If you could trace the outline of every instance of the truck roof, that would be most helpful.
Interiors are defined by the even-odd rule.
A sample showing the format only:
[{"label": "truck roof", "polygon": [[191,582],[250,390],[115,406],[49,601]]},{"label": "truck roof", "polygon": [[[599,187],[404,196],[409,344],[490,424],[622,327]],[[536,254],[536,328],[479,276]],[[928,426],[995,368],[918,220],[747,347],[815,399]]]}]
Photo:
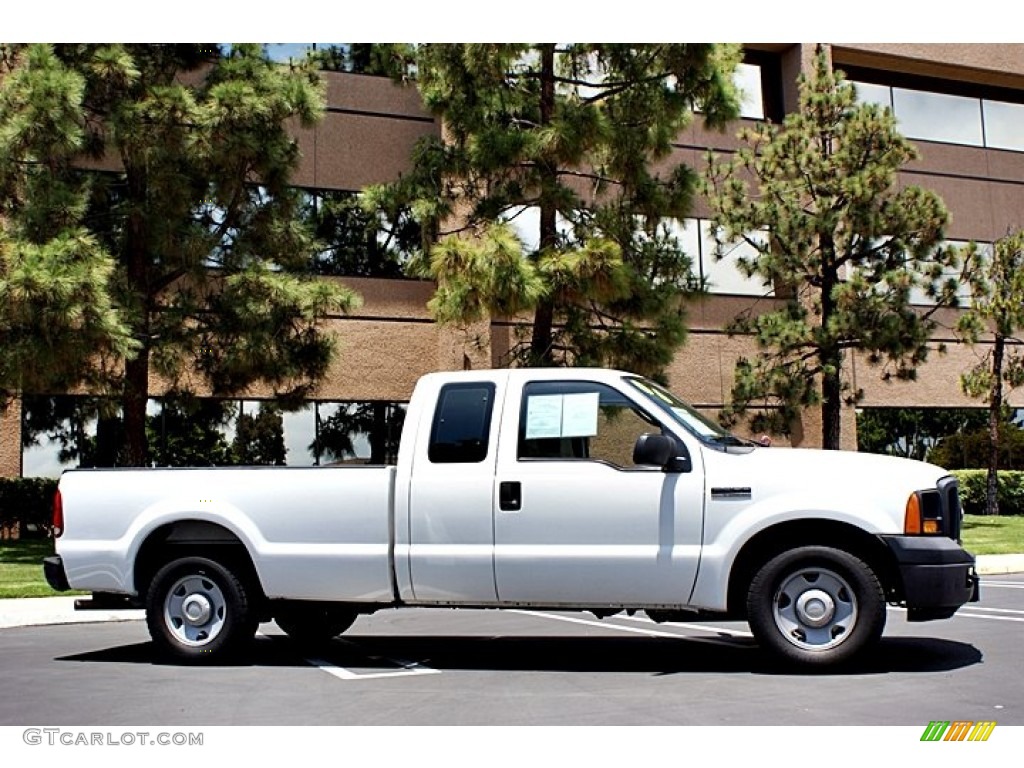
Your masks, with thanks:
[{"label": "truck roof", "polygon": [[445,381],[468,381],[484,379],[505,382],[513,380],[545,380],[550,379],[596,381],[611,381],[636,374],[614,369],[590,367],[531,367],[529,368],[503,369],[479,369],[456,371],[442,371],[426,374],[423,379],[441,379]]}]

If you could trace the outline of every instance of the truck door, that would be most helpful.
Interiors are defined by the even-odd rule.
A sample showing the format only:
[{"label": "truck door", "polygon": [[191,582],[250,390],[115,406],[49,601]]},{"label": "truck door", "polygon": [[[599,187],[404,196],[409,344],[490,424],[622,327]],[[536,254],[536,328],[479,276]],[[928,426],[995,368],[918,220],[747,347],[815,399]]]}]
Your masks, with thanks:
[{"label": "truck door", "polygon": [[443,384],[440,388],[433,413],[426,416],[420,432],[429,439],[418,441],[414,456],[414,484],[409,500],[409,562],[413,595],[416,601],[439,603],[492,603],[496,598],[493,571],[493,539],[492,518],[497,426],[499,413],[495,405],[498,389],[494,381],[482,380]]},{"label": "truck door", "polygon": [[662,426],[650,412],[619,390],[603,383],[546,380],[525,384],[518,393],[511,388],[506,396],[504,425],[509,432],[518,423],[518,439],[502,438],[496,479],[495,540],[495,574],[499,601],[553,605],[623,605],[684,604],[688,599],[695,579],[700,553],[703,510],[703,469],[698,449],[692,452],[689,472],[666,472],[659,468],[632,464],[634,443],[641,434],[663,432]]}]

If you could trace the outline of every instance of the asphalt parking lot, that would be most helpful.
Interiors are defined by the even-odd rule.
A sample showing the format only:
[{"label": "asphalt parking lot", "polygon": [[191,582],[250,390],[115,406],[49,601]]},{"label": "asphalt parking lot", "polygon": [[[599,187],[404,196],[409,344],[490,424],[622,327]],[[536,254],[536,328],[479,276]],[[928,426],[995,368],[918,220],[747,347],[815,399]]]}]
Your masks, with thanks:
[{"label": "asphalt parking lot", "polygon": [[517,611],[392,610],[361,618],[352,629],[316,657],[304,653],[271,624],[263,625],[251,656],[234,666],[195,668],[160,665],[154,660],[144,623],[131,621],[0,629],[0,725],[14,725],[318,725],[924,725],[933,720],[993,720],[1002,725],[1024,725],[1024,699],[1019,657],[1024,628],[1024,575],[985,577],[981,603],[966,606],[952,620],[909,625],[902,610],[890,609],[885,637],[875,652],[853,668],[826,674],[795,674],[777,667],[752,641],[744,624],[717,622],[654,625],[641,614],[598,620],[588,614]]}]

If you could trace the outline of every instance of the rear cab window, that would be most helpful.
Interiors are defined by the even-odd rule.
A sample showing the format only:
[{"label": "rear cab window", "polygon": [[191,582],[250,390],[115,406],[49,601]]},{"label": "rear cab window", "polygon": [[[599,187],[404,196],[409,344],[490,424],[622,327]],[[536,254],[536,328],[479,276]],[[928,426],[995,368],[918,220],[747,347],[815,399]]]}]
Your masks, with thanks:
[{"label": "rear cab window", "polygon": [[486,459],[489,449],[489,438],[496,388],[494,384],[489,382],[445,384],[440,390],[432,425],[427,457],[431,463],[480,463]]}]

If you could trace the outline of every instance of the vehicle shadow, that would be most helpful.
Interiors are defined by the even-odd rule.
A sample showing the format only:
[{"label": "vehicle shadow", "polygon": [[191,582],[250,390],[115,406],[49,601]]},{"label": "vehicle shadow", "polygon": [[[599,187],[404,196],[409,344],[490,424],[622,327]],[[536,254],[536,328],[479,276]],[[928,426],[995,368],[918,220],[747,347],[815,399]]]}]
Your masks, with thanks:
[{"label": "vehicle shadow", "polygon": [[[284,636],[258,636],[250,651],[231,666],[287,667],[314,664],[342,668],[356,677],[363,673],[399,670],[414,665],[439,670],[466,670],[556,672],[620,672],[659,675],[723,673],[781,675],[851,675],[944,672],[982,663],[982,653],[970,644],[943,639],[908,637],[884,638],[874,650],[851,665],[820,671],[782,666],[748,638],[716,639],[627,637],[371,635],[347,635],[314,649],[302,647]],[[60,662],[138,664],[165,665],[155,653],[151,643],[137,643],[56,658]]]}]

